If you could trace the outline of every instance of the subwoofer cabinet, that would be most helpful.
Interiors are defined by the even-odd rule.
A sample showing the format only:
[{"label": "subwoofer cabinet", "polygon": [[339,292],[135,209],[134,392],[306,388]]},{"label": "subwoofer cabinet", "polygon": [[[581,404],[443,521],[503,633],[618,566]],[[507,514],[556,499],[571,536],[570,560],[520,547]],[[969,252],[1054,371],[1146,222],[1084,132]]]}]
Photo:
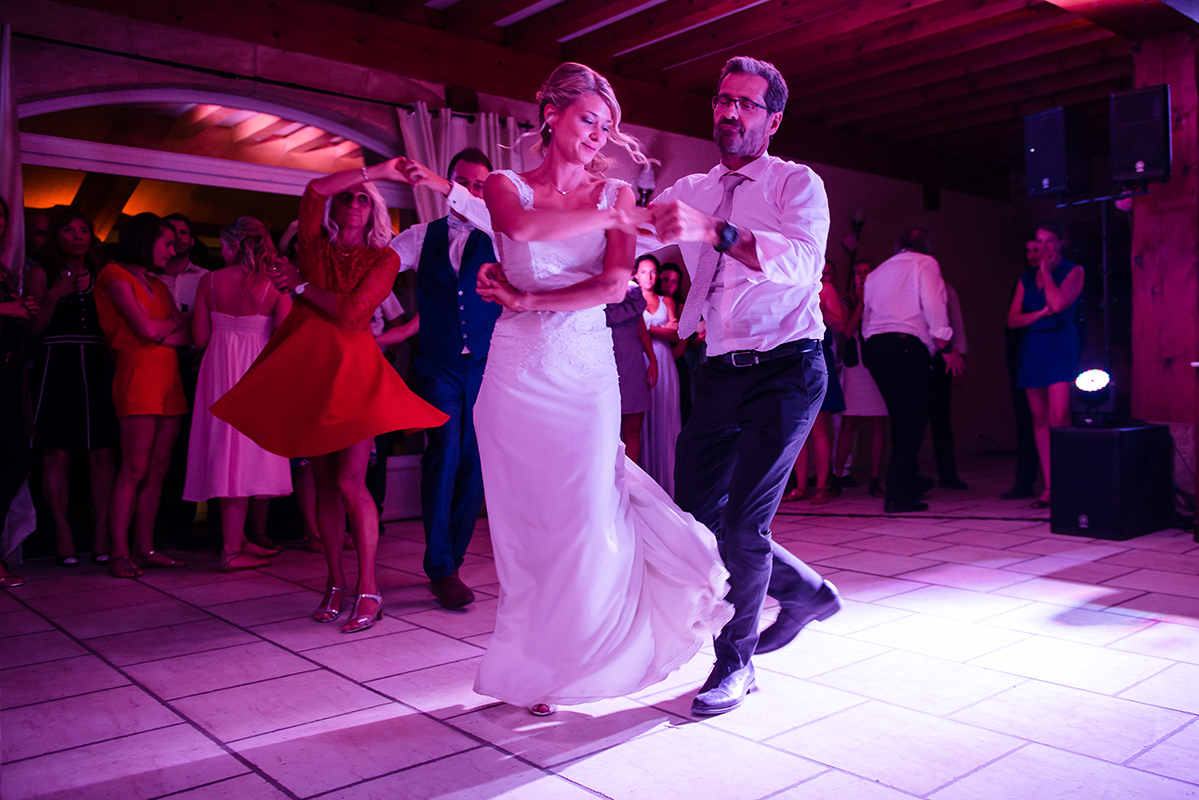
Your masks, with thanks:
[{"label": "subwoofer cabinet", "polygon": [[1060,427],[1051,430],[1051,532],[1112,540],[1125,540],[1169,527],[1173,513],[1172,442],[1167,426],[1140,425],[1129,427],[1097,428]]}]

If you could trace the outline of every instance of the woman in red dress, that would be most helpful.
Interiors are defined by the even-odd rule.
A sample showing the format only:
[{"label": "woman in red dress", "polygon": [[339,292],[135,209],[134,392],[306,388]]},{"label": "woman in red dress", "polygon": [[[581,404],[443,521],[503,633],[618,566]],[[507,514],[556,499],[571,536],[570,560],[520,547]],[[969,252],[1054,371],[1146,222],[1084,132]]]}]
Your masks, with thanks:
[{"label": "woman in red dress", "polygon": [[[142,574],[141,567],[181,567],[185,564],[153,549],[154,523],[174,442],[181,428],[181,417],[188,411],[174,347],[191,344],[191,333],[171,298],[168,288],[154,273],[161,273],[174,252],[174,228],[152,213],[137,214],[123,225],[114,263],[110,263],[96,276],[94,294],[100,326],[117,360],[112,389],[118,422],[122,457],[111,498],[111,559],[108,567],[114,577],[135,578]],[[137,562],[130,556],[129,529],[134,522],[134,546]]]},{"label": "woman in red dress", "polygon": [[329,572],[326,593],[313,619],[327,623],[339,618],[347,584],[341,562],[345,516],[347,512],[359,562],[357,597],[344,633],[369,629],[383,614],[375,573],[379,515],[364,482],[373,437],[384,432],[440,426],[448,417],[413,394],[382,355],[368,328],[371,315],[392,289],[401,261],[388,244],[393,234],[387,208],[372,180],[408,181],[394,159],[378,165],[335,173],[310,182],[302,199],[299,223],[298,269],[281,260],[271,277],[279,291],[295,290],[296,305],[249,371],[211,410],[267,450],[289,458],[310,457],[316,485],[318,526]]}]

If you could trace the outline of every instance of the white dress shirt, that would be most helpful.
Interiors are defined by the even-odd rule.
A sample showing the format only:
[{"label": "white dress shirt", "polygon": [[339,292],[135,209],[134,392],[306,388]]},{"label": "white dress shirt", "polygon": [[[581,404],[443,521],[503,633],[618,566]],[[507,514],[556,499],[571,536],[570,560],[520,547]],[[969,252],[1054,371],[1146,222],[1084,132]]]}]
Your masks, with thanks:
[{"label": "white dress shirt", "polygon": [[187,266],[182,272],[175,275],[162,274],[157,276],[167,287],[180,311],[189,312],[194,311],[198,289],[201,278],[210,272],[189,261]]},{"label": "white dress shirt", "polygon": [[[821,178],[808,167],[765,154],[734,172],[748,177],[734,192],[729,220],[740,232],[752,231],[761,272],[751,269],[725,252],[701,312],[706,324],[707,353],[717,355],[740,350],[767,351],[796,339],[822,339],[825,329],[818,302],[829,226],[828,201]],[[714,214],[724,195],[720,177],[732,171],[720,163],[707,174],[686,176],[658,196],[657,201],[678,200],[706,214]],[[702,243],[686,242],[679,245],[686,266],[693,275],[698,266]],[[655,241],[647,249],[661,248]]]},{"label": "white dress shirt", "polygon": [[[459,184],[453,182],[448,199],[449,206],[467,221],[458,220],[452,213],[449,217],[449,261],[455,275],[459,273],[467,241],[471,233],[477,228],[492,237],[490,216],[484,201],[476,197]],[[400,271],[417,269],[428,228],[428,223],[419,223],[406,229],[394,237],[388,245],[400,256],[401,265]],[[463,346],[462,354],[469,354],[469,347]]]},{"label": "white dress shirt", "polygon": [[948,321],[946,288],[937,261],[931,256],[911,251],[902,251],[881,264],[866,277],[864,291],[864,304],[861,327],[863,340],[881,333],[902,333],[917,336],[927,347],[930,355],[936,352],[935,339],[950,341],[954,333]]}]

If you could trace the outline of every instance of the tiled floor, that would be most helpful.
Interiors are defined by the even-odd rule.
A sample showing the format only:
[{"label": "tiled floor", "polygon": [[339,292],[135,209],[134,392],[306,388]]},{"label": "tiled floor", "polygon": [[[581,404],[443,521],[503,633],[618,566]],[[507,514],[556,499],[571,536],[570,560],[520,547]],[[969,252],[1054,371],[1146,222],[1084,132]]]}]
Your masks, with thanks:
[{"label": "tiled floor", "polygon": [[444,612],[433,602],[421,573],[422,534],[418,521],[388,524],[379,557],[387,617],[371,631],[351,637],[309,619],[324,581],[321,557],[288,550],[267,570],[222,576],[213,557],[195,557],[189,568],[118,583],[91,566],[71,572],[43,563],[23,565],[28,585],[0,594],[0,790],[2,798],[310,798],[692,798],[810,800],[978,799],[1199,798],[1199,548],[1189,532],[1170,530],[1119,543],[1050,534],[1042,512],[995,499],[1011,466],[991,460],[966,471],[968,492],[935,491],[928,515],[885,518],[860,488],[823,507],[787,503],[775,524],[776,537],[839,584],[847,601],[844,612],[810,628],[789,648],[757,659],[760,690],[733,714],[703,721],[689,717],[689,700],[711,666],[709,648],[665,682],[634,696],[568,709],[544,720],[472,693],[473,676],[493,625],[497,588],[484,519],[462,573],[481,596],[466,612]]}]

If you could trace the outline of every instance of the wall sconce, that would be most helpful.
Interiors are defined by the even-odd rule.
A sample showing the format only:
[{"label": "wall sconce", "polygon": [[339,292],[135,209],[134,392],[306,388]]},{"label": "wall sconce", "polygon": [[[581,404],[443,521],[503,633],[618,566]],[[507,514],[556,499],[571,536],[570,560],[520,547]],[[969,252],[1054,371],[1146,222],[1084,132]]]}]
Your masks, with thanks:
[{"label": "wall sconce", "polygon": [[637,195],[636,205],[639,207],[646,207],[653,192],[656,186],[655,176],[652,163],[646,163],[642,167],[640,172],[635,182],[635,188]]}]

